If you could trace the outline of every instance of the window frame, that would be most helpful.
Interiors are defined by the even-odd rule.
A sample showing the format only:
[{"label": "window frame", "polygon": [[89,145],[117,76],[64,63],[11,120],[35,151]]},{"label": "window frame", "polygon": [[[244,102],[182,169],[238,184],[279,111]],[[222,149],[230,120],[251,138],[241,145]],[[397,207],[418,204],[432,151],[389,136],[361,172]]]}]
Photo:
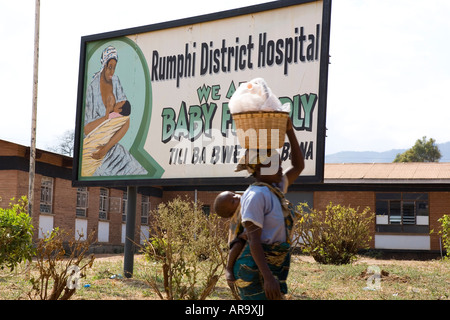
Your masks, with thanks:
[{"label": "window frame", "polygon": [[99,220],[108,220],[109,204],[109,189],[107,188],[100,188],[99,199]]},{"label": "window frame", "polygon": [[388,215],[387,223],[378,223],[378,219],[376,219],[376,232],[407,233],[429,233],[429,224],[417,224],[417,216],[425,216],[429,217],[429,194],[426,192],[406,192],[384,193],[380,192],[375,194],[375,202],[376,216],[379,217]]},{"label": "window frame", "polygon": [[[54,178],[50,177],[45,177],[45,176],[41,178],[40,195],[40,203],[39,210],[40,214],[53,214],[53,200]],[[44,206],[49,208],[50,209],[44,211],[42,210]]]},{"label": "window frame", "polygon": [[76,209],[76,217],[87,217],[88,208],[89,206],[89,192],[87,187],[79,187],[77,188]]}]

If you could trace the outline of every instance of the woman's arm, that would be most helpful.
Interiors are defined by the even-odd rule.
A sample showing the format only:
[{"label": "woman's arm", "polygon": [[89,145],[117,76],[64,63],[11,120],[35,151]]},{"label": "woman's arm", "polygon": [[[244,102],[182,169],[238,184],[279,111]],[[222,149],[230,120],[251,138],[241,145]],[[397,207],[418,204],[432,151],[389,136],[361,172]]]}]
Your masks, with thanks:
[{"label": "woman's arm", "polygon": [[108,151],[117,143],[119,142],[126,133],[129,127],[130,120],[128,119],[124,124],[121,129],[118,130],[111,138],[108,142],[108,143],[101,147],[94,153],[92,154],[92,158],[96,159],[100,159],[105,156]]},{"label": "woman's arm", "polygon": [[264,279],[264,287],[265,293],[267,298],[271,300],[280,300],[281,296],[280,285],[277,279],[275,278],[270,270],[265,258],[264,251],[260,240],[261,236],[262,229],[257,226],[249,221],[245,221],[244,225],[247,231],[247,235],[252,256],[258,267]]},{"label": "woman's arm", "polygon": [[286,171],[286,175],[288,179],[288,184],[291,185],[297,178],[303,170],[305,166],[304,162],[304,158],[298,142],[295,133],[292,123],[291,119],[288,118],[286,133],[288,137],[290,143],[291,149],[291,163],[292,167]]},{"label": "woman's arm", "polygon": [[84,134],[87,135],[100,125],[102,123],[106,120],[107,120],[109,115],[110,114],[106,115],[93,121],[92,121],[84,126]]}]

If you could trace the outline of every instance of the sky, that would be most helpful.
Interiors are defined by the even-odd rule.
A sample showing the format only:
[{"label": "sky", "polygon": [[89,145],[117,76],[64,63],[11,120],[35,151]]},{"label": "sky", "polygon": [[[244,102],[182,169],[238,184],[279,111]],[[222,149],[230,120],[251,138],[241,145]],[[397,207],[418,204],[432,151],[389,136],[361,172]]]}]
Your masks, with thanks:
[{"label": "sky", "polygon": [[[330,60],[328,80],[326,155],[342,151],[383,151],[409,148],[422,136],[435,139],[438,144],[450,141],[448,122],[450,118],[450,102],[447,93],[450,88],[450,18],[450,0],[335,0],[332,4],[330,40]],[[85,0],[71,1],[41,0],[40,16],[39,67],[36,148],[49,150],[58,140],[66,131],[74,129],[76,108],[81,36],[90,35],[190,17],[267,2],[259,0],[233,0],[221,1],[199,0],[168,0],[155,2],[144,0],[111,1]],[[12,1],[0,0],[0,33],[3,43],[0,53],[0,89],[2,99],[0,133],[0,139],[28,146],[31,140],[35,0]]]}]

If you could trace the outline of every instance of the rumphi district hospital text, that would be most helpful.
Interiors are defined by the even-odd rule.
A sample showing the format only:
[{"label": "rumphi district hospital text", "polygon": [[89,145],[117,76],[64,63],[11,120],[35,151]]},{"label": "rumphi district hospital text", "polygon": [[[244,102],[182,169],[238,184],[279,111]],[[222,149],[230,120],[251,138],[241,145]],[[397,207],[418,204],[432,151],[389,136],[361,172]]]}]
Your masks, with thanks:
[{"label": "rumphi district hospital text", "polygon": [[[317,61],[319,59],[320,45],[320,24],[317,24],[314,33],[306,34],[304,26],[294,28],[295,37],[289,37],[273,40],[268,37],[267,32],[260,33],[258,37],[257,52],[257,68],[269,67],[275,65],[283,65],[284,75],[288,74],[289,65],[292,63]],[[249,35],[246,43],[240,44],[241,39],[236,36],[234,45],[227,45],[226,39],[222,39],[220,47],[216,47],[214,41],[202,42],[200,46],[200,66],[199,71],[200,75],[223,73],[254,68],[254,62],[252,59],[252,52],[255,48],[252,35]],[[175,55],[161,56],[157,50],[152,51],[151,82],[176,79],[176,87],[179,87],[181,78],[196,77],[196,68],[197,46],[196,42],[192,42],[192,51],[189,43],[185,43],[185,52]]]}]

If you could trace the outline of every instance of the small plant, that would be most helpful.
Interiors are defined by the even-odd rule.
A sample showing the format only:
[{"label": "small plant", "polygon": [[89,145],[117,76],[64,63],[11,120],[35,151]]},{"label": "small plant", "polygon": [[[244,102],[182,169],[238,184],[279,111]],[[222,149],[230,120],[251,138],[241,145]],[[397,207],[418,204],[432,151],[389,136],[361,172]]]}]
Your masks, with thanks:
[{"label": "small plant", "polygon": [[165,250],[165,249],[168,245],[166,240],[162,237],[152,237],[145,241],[146,245],[146,250],[147,256],[148,258],[152,258],[157,261],[164,261],[165,255],[166,257]]},{"label": "small plant", "polygon": [[161,264],[161,271],[153,276],[148,277],[147,281],[160,299],[175,300],[187,299],[194,300],[204,300],[213,290],[220,276],[223,272],[226,260],[226,231],[220,223],[220,219],[215,214],[205,215],[200,205],[180,198],[176,199],[166,204],[161,204],[153,214],[152,229],[154,233],[143,248],[146,257]]},{"label": "small plant", "polygon": [[[27,198],[23,196],[15,204],[11,202],[7,209],[0,208],[0,266],[2,270],[6,266],[12,271],[21,262],[25,260],[31,261],[34,252],[32,239],[33,233],[33,227],[31,222],[31,218],[27,213]],[[14,197],[11,201],[15,201]]]},{"label": "small plant", "polygon": [[446,251],[446,258],[450,258],[450,215],[443,215],[442,218],[438,219],[438,222],[442,223],[441,224],[441,229],[438,233],[442,236],[442,240],[443,246]]},{"label": "small plant", "polygon": [[37,278],[31,277],[32,290],[27,294],[30,299],[51,300],[66,300],[70,299],[80,285],[79,279],[85,277],[84,270],[92,267],[94,260],[94,255],[91,254],[86,261],[84,261],[86,253],[93,241],[94,236],[94,232],[91,233],[86,241],[82,241],[80,236],[75,240],[71,240],[67,242],[68,248],[68,253],[64,248],[64,241],[67,236],[66,232],[60,230],[57,228],[37,243],[36,254],[36,264],[39,274]]},{"label": "small plant", "polygon": [[369,233],[371,224],[374,218],[368,207],[361,212],[350,207],[346,207],[330,203],[327,207],[325,211],[320,211],[311,209],[305,204],[300,204],[298,208],[302,216],[297,222],[295,227],[297,238],[297,243],[305,253],[309,254],[318,262],[324,264],[347,264],[352,262],[356,257],[358,250],[368,248],[369,242],[371,238]]}]

